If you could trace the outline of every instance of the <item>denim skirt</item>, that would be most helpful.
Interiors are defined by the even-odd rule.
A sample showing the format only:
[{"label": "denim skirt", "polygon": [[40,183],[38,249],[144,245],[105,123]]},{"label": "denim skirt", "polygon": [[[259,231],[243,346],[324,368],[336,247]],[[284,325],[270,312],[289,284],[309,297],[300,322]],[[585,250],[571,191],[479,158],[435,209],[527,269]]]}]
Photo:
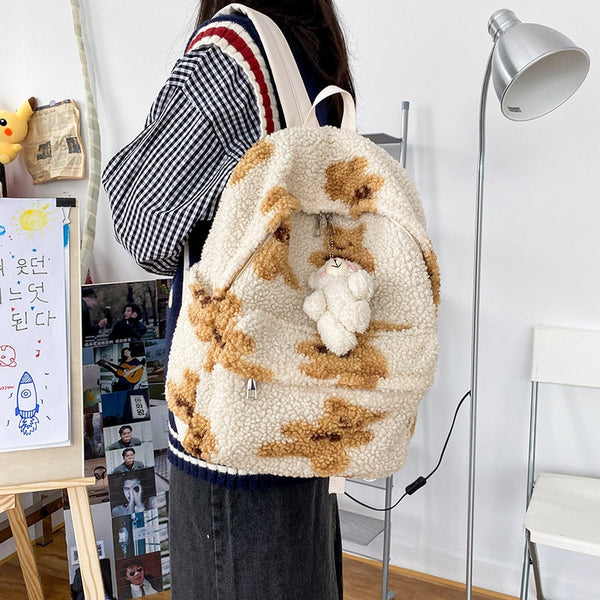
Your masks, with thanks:
[{"label": "denim skirt", "polygon": [[336,496],[328,493],[328,479],[294,480],[290,485],[258,490],[232,490],[194,478],[172,467],[169,497],[169,534],[171,561],[171,600],[342,600],[342,568],[341,545]]}]

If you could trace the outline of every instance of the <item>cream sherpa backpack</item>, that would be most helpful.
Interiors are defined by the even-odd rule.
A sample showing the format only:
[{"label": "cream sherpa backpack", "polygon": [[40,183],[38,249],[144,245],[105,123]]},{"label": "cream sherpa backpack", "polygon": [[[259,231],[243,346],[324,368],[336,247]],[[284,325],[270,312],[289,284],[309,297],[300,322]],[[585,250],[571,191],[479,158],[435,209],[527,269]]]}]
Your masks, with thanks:
[{"label": "cream sherpa backpack", "polygon": [[[231,5],[251,17],[265,45],[289,127],[262,138],[240,161],[226,186],[200,261],[190,269],[169,361],[167,400],[176,420],[178,437],[188,453],[204,461],[237,471],[301,477],[328,476],[377,478],[387,476],[402,467],[415,425],[418,404],[432,383],[437,357],[437,306],[439,302],[439,273],[417,192],[402,166],[374,143],[355,133],[354,108],[350,95],[344,92],[344,120],[341,128],[315,126],[314,107],[324,97],[342,90],[326,88],[311,107],[309,103],[291,54],[281,60],[278,54],[290,51],[273,22],[243,6]],[[291,108],[282,92],[286,79],[295,81]],[[301,126],[298,115],[309,116],[309,125]],[[304,95],[299,108],[293,106],[300,94]]]}]

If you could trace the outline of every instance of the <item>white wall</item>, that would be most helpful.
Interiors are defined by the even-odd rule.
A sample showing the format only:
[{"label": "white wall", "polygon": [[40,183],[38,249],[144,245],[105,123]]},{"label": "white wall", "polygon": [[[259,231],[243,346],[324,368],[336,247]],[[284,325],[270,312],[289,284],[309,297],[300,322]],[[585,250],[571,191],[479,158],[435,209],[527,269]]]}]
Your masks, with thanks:
[{"label": "white wall", "polygon": [[[592,62],[591,74],[577,94],[556,111],[537,121],[517,124],[503,118],[493,97],[488,104],[488,141],[485,194],[474,577],[475,585],[517,595],[522,551],[531,328],[536,323],[600,329],[597,227],[600,219],[595,172],[600,158],[600,129],[596,115],[600,84],[596,60],[600,53],[600,6],[592,0],[574,2],[515,0],[509,5],[523,21],[541,22],[561,30],[589,52]],[[472,267],[479,97],[485,65],[492,44],[485,28],[490,14],[503,5],[484,0],[410,2],[337,0],[347,28],[357,86],[359,129],[399,134],[401,100],[411,101],[408,168],[420,191],[442,271],[443,292],[440,313],[441,354],[436,381],[422,408],[409,462],[396,478],[395,496],[418,475],[428,473],[436,462],[457,401],[469,387]],[[104,160],[133,137],[141,127],[150,104],[187,39],[196,1],[118,0],[83,1],[88,45],[96,78]],[[1,72],[0,107],[15,108],[31,94],[42,103],[72,96],[81,107],[85,126],[85,100],[68,2],[55,0],[3,1],[4,45],[11,50]],[[463,408],[443,466],[423,490],[403,501],[393,514],[392,563],[456,580],[464,580],[468,449],[468,407]],[[590,392],[565,411],[555,404],[563,397],[556,392],[547,440],[539,454],[543,464],[559,458],[563,468],[581,464],[578,472],[598,474],[599,453],[594,424],[600,416]],[[544,552],[547,595],[579,600],[598,589],[597,560]],[[144,276],[112,241],[108,212],[103,197],[93,275],[96,282]],[[19,162],[7,166],[11,191],[20,196],[85,195],[85,182],[64,181],[33,188]],[[557,442],[573,432],[576,438],[559,451]]]}]

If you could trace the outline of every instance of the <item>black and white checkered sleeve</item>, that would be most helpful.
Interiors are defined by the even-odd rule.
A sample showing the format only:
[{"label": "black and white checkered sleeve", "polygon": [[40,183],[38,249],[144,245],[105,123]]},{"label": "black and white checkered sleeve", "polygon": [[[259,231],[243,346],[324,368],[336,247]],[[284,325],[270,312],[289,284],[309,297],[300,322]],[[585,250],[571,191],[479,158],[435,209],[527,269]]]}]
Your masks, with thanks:
[{"label": "black and white checkered sleeve", "polygon": [[260,136],[260,120],[254,92],[245,74],[233,59],[214,46],[192,51],[180,60],[154,103],[143,131],[108,162],[103,174],[103,185],[109,197],[117,240],[126,248],[140,266],[151,272],[169,276],[174,274],[185,242],[196,222],[213,218],[222,191],[233,169],[243,154]]}]

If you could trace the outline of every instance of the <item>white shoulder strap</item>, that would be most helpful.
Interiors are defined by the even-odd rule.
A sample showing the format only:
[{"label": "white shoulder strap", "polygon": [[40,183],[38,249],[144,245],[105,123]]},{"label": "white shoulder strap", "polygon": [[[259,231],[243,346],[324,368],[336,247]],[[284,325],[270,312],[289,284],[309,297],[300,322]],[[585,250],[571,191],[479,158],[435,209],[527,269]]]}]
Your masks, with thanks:
[{"label": "white shoulder strap", "polygon": [[341,128],[356,132],[356,114],[354,101],[351,94],[346,90],[334,85],[329,85],[319,92],[312,105],[310,111],[307,115],[303,125],[305,127],[310,126],[311,119],[316,120],[316,108],[318,104],[326,98],[336,94],[341,94],[343,99],[343,115],[341,124]]},{"label": "white shoulder strap", "polygon": [[216,14],[224,15],[236,12],[242,13],[252,21],[263,44],[273,76],[276,89],[284,114],[287,127],[319,127],[316,115],[316,106],[324,99],[337,93],[342,94],[344,105],[344,112],[341,127],[348,130],[356,131],[356,121],[354,100],[349,92],[336,86],[328,86],[321,91],[312,104],[308,95],[294,57],[284,35],[274,21],[265,15],[242,4],[231,3]]},{"label": "white shoulder strap", "polygon": [[263,14],[238,3],[231,3],[216,14],[220,15],[229,14],[236,12],[240,12],[249,18],[254,25],[264,46],[268,61],[272,71],[275,85],[283,110],[287,127],[302,127],[306,116],[311,110],[311,103],[293,55],[283,34],[277,25],[270,18]]}]

